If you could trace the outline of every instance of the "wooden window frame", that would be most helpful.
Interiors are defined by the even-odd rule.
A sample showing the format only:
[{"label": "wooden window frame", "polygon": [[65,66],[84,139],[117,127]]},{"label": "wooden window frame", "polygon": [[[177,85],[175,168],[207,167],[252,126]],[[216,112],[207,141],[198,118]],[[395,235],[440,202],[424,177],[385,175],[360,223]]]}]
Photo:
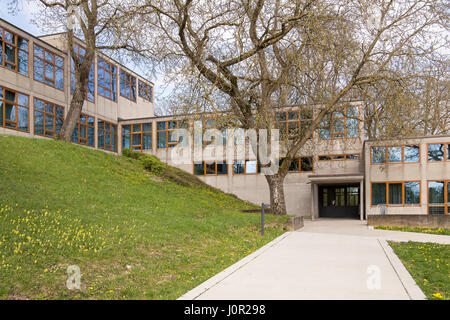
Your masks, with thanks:
[{"label": "wooden window frame", "polygon": [[[360,159],[360,154],[334,154],[330,155],[319,155],[317,159],[321,162],[332,161],[359,161]],[[358,158],[356,159],[348,159],[348,156],[358,156]],[[332,159],[322,159],[321,161],[320,157],[329,157]],[[343,159],[334,159],[334,157],[343,157]]]},{"label": "wooden window frame", "polygon": [[[99,118],[97,118],[97,148],[100,149],[116,153],[118,152],[118,124],[113,123]],[[102,131],[110,134],[110,144],[108,145],[106,143],[105,135],[103,135],[103,146],[105,147],[100,147],[99,138],[100,140],[100,132]],[[115,141],[116,143],[115,148],[116,150],[113,149],[113,146],[111,142],[111,138],[113,135],[113,129],[112,131],[113,125],[116,129],[115,134]],[[106,128],[100,129],[99,124],[100,121],[102,121],[104,126],[107,125],[109,126],[109,130],[104,129]],[[110,147],[110,149],[107,149],[106,146]]]},{"label": "wooden window frame", "polygon": [[[193,165],[193,175],[198,176],[228,176],[229,174],[229,164],[225,161],[221,162],[217,161],[207,161],[195,162],[194,160]],[[227,168],[227,174],[218,174],[217,171],[217,167],[218,163],[225,164]],[[206,163],[212,163],[214,162],[215,171],[214,174],[206,174]],[[195,174],[195,165],[198,164],[203,164],[203,173],[202,175],[198,174]]]},{"label": "wooden window frame", "polygon": [[[120,96],[121,96],[135,103],[137,103],[136,89],[137,83],[137,77],[134,76],[130,73],[121,68],[119,74],[119,88]],[[126,94],[126,88],[125,91],[125,95],[122,94],[122,73],[126,76],[125,77],[123,80],[125,83],[125,85],[128,84],[130,85],[130,97],[127,97]],[[133,88],[132,81],[133,83],[132,79],[134,78],[135,79],[134,88],[135,89],[134,92],[135,93],[134,100],[132,98],[132,86]],[[126,78],[127,74],[130,78],[130,80],[129,82]]]},{"label": "wooden window frame", "polygon": [[[44,47],[34,43],[33,46],[33,78],[34,80],[54,88],[63,92],[65,91],[65,59],[64,57],[49,50]],[[35,67],[36,69],[35,59],[41,60],[43,65],[43,81],[41,81],[35,77]],[[46,69],[45,64],[47,63],[51,64],[53,68],[53,85],[46,82],[47,80],[46,73]],[[62,89],[56,87],[56,68],[62,69],[63,79],[63,84]],[[35,54],[35,47],[40,47],[43,51],[43,59]],[[62,58],[62,67],[56,65],[56,57]],[[49,62],[46,58],[47,52],[53,55],[53,61]]]},{"label": "wooden window frame", "polygon": [[[397,164],[417,164],[421,163],[421,145],[419,144],[401,144],[403,145],[398,145],[378,146],[371,146],[370,149],[370,164],[372,165],[376,165]],[[416,162],[405,162],[405,147],[409,147],[407,146],[418,146],[419,148],[419,160]],[[401,147],[401,154],[402,154],[400,162],[390,162],[389,159],[389,153],[388,148],[392,148],[393,147]],[[373,148],[384,148],[385,150],[385,162],[381,163],[374,163],[373,160],[373,151],[372,153]]]},{"label": "wooden window frame", "polygon": [[[71,141],[77,144],[83,145],[88,147],[95,148],[95,142],[96,132],[95,127],[96,117],[92,116],[82,113],[81,112],[80,117],[77,121],[76,126],[78,131],[77,142],[72,140]],[[94,145],[92,146],[88,144],[89,135],[88,133],[88,129],[93,127],[94,131]],[[86,138],[81,138],[80,133],[80,128],[82,127],[86,127]],[[86,123],[81,123],[80,119],[82,116],[86,117]],[[90,118],[94,119],[93,123],[95,123],[93,125],[89,125],[89,118]]]},{"label": "wooden window frame", "polygon": [[[34,97],[33,102],[33,116],[34,130],[33,134],[36,135],[46,137],[48,138],[57,136],[56,135],[56,118],[62,119],[64,123],[65,107],[36,97]],[[36,133],[36,127],[35,122],[36,116],[35,116],[37,112],[43,114],[43,134],[40,134]],[[45,117],[47,116],[51,116],[53,120],[53,126],[52,130],[47,130],[46,128],[46,124]],[[41,100],[44,104],[44,110],[42,111],[38,110],[37,111],[35,107],[36,103],[36,100]],[[53,113],[51,114],[47,112],[45,108],[45,104],[49,104],[53,105]],[[63,117],[60,117],[56,115],[56,107],[60,107],[63,111]],[[47,135],[47,131],[53,133],[51,136]]]},{"label": "wooden window frame", "polygon": [[[450,142],[443,142],[441,143],[427,143],[427,154],[426,152],[427,159],[427,163],[441,163],[450,162],[450,159],[448,159],[448,145],[450,145]],[[428,157],[429,151],[429,145],[436,145],[438,144],[442,144],[444,149],[443,160],[441,161],[437,161],[429,160],[429,155]]]},{"label": "wooden window frame", "polygon": [[[138,96],[151,103],[153,102],[153,86],[150,85],[139,79],[138,80]],[[143,96],[141,93],[141,85],[143,88],[147,88],[146,90],[148,97]]]},{"label": "wooden window frame", "polygon": [[[361,106],[359,105],[347,105],[337,108],[338,109],[344,109],[344,116],[342,117],[334,117],[333,113],[339,111],[337,110],[336,110],[329,114],[328,119],[325,118],[321,121],[329,121],[330,125],[329,130],[330,134],[330,138],[321,138],[319,132],[318,136],[319,140],[331,140],[352,139],[356,139],[360,137],[361,133],[361,123],[360,116]],[[358,136],[356,137],[347,137],[347,119],[354,119],[354,117],[349,117],[347,111],[347,107],[352,107],[357,108],[358,112],[358,116],[356,118],[358,121]],[[334,131],[334,127],[333,120],[336,119],[343,119],[344,121],[344,132],[339,132],[335,133]],[[335,135],[341,135],[342,133],[343,137],[335,137]]]},{"label": "wooden window frame", "polygon": [[[303,130],[303,126],[305,122],[309,121],[313,121],[314,116],[314,114],[310,120],[304,119],[302,121],[302,110],[285,110],[283,111],[275,111],[274,120],[275,118],[275,129],[277,126],[277,114],[281,114],[284,113],[285,115],[285,121],[282,122],[285,124],[285,131],[284,133],[288,139],[288,141],[294,141],[290,138],[293,137],[295,140],[295,135],[289,135],[289,123],[293,123],[297,122],[298,123],[299,135]],[[293,120],[289,120],[289,113],[291,113],[292,112],[297,112],[298,114],[298,118]],[[314,138],[314,131],[313,131],[310,138],[307,139],[309,140],[313,140]],[[312,112],[313,114],[313,110],[309,110]],[[281,135],[280,137],[280,142],[281,140]]]},{"label": "wooden window frame", "polygon": [[[114,82],[113,75],[115,75],[116,90],[118,89],[118,67],[114,64],[99,56],[97,58],[97,89],[98,95],[103,97],[111,101],[118,103],[118,92],[113,91],[113,84]],[[103,84],[106,84],[105,80],[106,78],[106,74],[109,74],[109,80],[110,78],[109,84],[110,88],[109,89]],[[104,83],[101,85],[99,79],[100,79],[99,75],[101,72],[103,75],[103,79]],[[110,97],[105,96],[107,91],[110,92]],[[109,65],[110,72],[106,68],[106,64]],[[115,74],[112,71],[113,66],[116,70]],[[103,95],[100,91],[99,88],[103,88]],[[104,67],[101,65],[100,60],[102,60]],[[113,92],[115,95],[115,99],[112,98]]]},{"label": "wooden window frame", "polygon": [[[85,100],[94,104],[96,103],[95,76],[95,57],[94,57],[92,65],[93,75],[94,80],[89,80],[89,74],[86,88]],[[79,57],[84,57],[84,55],[81,55],[80,51],[82,50],[86,51],[86,49],[82,46],[78,44],[74,44],[74,48],[75,54]],[[89,100],[89,93],[88,95],[89,89],[89,83],[92,83],[93,90],[93,101]],[[74,80],[75,78],[75,68],[73,72],[72,70],[72,66],[70,67],[71,83],[72,81],[72,75],[74,75]],[[71,87],[70,89],[71,95],[72,93],[73,95]],[[72,63],[72,58],[70,61],[71,65]],[[75,87],[76,85],[77,84],[73,83]],[[72,82],[71,85],[72,87]]]},{"label": "wooden window frame", "polygon": [[[294,160],[298,162],[298,171],[289,171],[289,168],[288,170],[288,174],[291,173],[307,173],[314,172],[314,157],[312,156],[302,156],[300,157],[295,157],[297,158],[293,159],[294,162]],[[312,170],[308,171],[303,171],[301,168],[301,159],[303,159],[304,158],[310,158],[312,163]],[[281,161],[286,158],[281,158],[280,161]]]},{"label": "wooden window frame", "polygon": [[[448,186],[450,182],[450,180],[447,180],[444,179],[440,180],[427,180],[427,215],[431,215],[429,212],[429,208],[432,207],[443,207],[444,209],[444,215],[448,215],[448,211],[450,199],[448,199]],[[443,189],[444,195],[444,203],[443,205],[431,204],[430,206],[429,199],[429,183],[431,182],[443,182],[444,184],[444,191]]]},{"label": "wooden window frame", "polygon": [[[1,41],[2,53],[2,61],[0,66],[6,69],[17,73],[28,78],[30,77],[30,61],[29,57],[30,49],[30,43],[29,39],[20,36],[16,33],[11,31],[7,28],[0,26],[0,30],[2,39]],[[19,63],[18,59],[19,51],[26,52],[27,58],[27,73],[26,75],[20,72],[19,71]],[[5,46],[6,44],[10,45],[14,47],[15,57],[15,65],[13,65],[9,62],[6,61],[5,56]],[[18,37],[23,38],[21,39],[26,40],[28,49],[26,50],[19,48],[18,43]],[[14,44],[9,42],[5,40],[5,31],[13,35],[16,43]],[[8,68],[7,65],[15,67],[14,69]]]},{"label": "wooden window frame", "polygon": [[[130,136],[130,150],[133,151],[138,151],[143,152],[141,151],[148,150],[153,151],[153,122],[147,122],[145,123],[127,124],[123,124],[121,129],[122,137],[125,136]],[[151,139],[151,148],[149,149],[143,149],[143,139],[144,133],[150,133]],[[141,141],[140,148],[139,150],[135,150],[134,147],[138,147],[133,145],[133,135],[135,134],[141,134]],[[131,126],[130,129],[130,133],[123,133],[123,127],[125,126]],[[145,124],[150,124],[150,131],[143,131],[144,125]],[[138,132],[134,130],[135,126],[140,126],[140,131]]]},{"label": "wooden window frame", "polygon": [[[2,118],[4,120],[0,123],[0,127],[7,129],[15,130],[21,132],[25,132],[30,133],[30,96],[26,94],[19,91],[7,88],[3,86],[0,86],[0,90],[2,90],[3,98],[0,99],[3,103],[2,114]],[[6,100],[6,91],[15,92],[15,99],[14,103],[15,111],[15,122],[10,121],[6,119],[6,103],[11,104],[12,101]],[[27,109],[28,114],[28,118],[27,131],[18,129],[18,109],[19,107]],[[21,105],[18,104],[18,96],[19,94],[23,95],[27,97],[27,106]],[[6,125],[7,123],[11,124],[15,124],[15,127],[11,127]]]},{"label": "wooden window frame", "polygon": [[[236,176],[247,175],[257,175],[261,173],[260,168],[258,165],[257,160],[255,159],[247,159],[245,160],[232,160],[234,161],[230,164],[231,166],[232,175],[238,175]],[[244,161],[244,173],[234,173],[234,162],[236,162],[237,161]],[[257,168],[256,173],[247,173],[247,162],[250,161],[256,161],[256,166]]]},{"label": "wooden window frame", "polygon": [[[372,181],[370,185],[370,206],[373,207],[383,206],[390,207],[422,207],[422,184],[420,180],[410,180],[406,181]],[[409,183],[411,182],[415,182],[419,183],[419,204],[406,204],[405,201],[405,183]],[[373,194],[372,192],[373,188],[373,184],[385,184],[386,188],[386,204],[380,204],[374,205],[372,199],[373,201]],[[403,186],[401,187],[402,193],[402,204],[389,204],[389,184],[400,184]]]},{"label": "wooden window frame", "polygon": [[[156,148],[159,149],[167,149],[171,148],[168,146],[172,146],[174,147],[179,144],[179,135],[177,135],[177,142],[170,142],[169,144],[169,132],[172,132],[179,129],[185,129],[189,130],[189,121],[188,119],[185,119],[181,120],[167,120],[157,121],[156,124]],[[166,146],[164,147],[159,147],[158,144],[158,133],[160,133],[161,132],[165,132],[166,134]],[[162,123],[164,122],[165,124],[165,129],[163,130],[158,129],[158,123]],[[176,122],[176,128],[173,128],[169,129],[169,122]],[[181,122],[186,122],[187,124],[187,128],[180,127],[180,123],[183,123]]]}]

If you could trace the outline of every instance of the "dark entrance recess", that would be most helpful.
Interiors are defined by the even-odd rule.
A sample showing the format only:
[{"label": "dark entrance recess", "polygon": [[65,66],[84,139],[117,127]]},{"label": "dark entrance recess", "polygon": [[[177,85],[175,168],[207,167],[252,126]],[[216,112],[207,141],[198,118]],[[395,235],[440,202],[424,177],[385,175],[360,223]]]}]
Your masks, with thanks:
[{"label": "dark entrance recess", "polygon": [[360,200],[360,190],[359,185],[331,185],[327,186],[319,186],[319,217],[334,218],[349,218],[360,219],[360,214],[359,208]]}]

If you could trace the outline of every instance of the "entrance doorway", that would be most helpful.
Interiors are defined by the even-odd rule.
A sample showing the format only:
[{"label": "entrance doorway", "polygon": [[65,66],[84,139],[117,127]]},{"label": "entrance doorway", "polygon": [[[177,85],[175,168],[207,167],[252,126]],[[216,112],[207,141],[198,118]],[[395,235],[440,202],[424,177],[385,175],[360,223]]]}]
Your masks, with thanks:
[{"label": "entrance doorway", "polygon": [[359,208],[360,204],[360,189],[359,185],[353,184],[348,184],[344,185],[323,185],[319,186],[319,217],[334,218],[349,218],[360,219],[360,212]]}]

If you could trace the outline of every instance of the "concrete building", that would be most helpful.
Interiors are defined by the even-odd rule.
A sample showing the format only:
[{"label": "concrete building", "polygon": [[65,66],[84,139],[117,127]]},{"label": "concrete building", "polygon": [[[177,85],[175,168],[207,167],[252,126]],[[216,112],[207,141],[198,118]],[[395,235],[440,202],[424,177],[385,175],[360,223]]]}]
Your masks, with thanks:
[{"label": "concrete building", "polygon": [[[449,213],[450,199],[450,136],[419,137],[394,141],[372,141],[365,138],[362,118],[364,105],[362,101],[349,101],[323,121],[329,125],[316,131],[293,163],[285,180],[285,193],[288,213],[313,219],[321,217],[348,217],[364,219],[369,215],[441,215],[445,216]],[[138,74],[103,54],[98,54],[93,65],[82,115],[73,136],[73,142],[90,147],[120,154],[123,148],[152,154],[164,161],[196,175],[208,184],[256,204],[269,203],[269,190],[265,177],[256,164],[256,159],[248,140],[239,130],[228,131],[224,137],[218,136],[224,129],[219,125],[220,119],[214,119],[209,115],[171,116],[154,116],[153,84]],[[54,137],[60,128],[69,107],[73,82],[70,59],[64,40],[65,33],[36,37],[0,19],[0,134],[12,134],[33,137]],[[291,132],[304,129],[319,110],[318,106],[281,108],[276,113],[278,127],[289,137]],[[77,53],[83,56],[83,42],[76,41]],[[195,131],[200,125],[204,129],[199,133]]]}]

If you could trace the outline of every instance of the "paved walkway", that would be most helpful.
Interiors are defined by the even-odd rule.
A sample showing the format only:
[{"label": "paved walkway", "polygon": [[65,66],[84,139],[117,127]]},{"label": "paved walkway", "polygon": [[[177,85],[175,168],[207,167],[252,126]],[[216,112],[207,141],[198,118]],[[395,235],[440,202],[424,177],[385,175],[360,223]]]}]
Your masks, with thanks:
[{"label": "paved walkway", "polygon": [[352,220],[322,220],[306,221],[305,227],[295,232],[287,232],[264,247],[225,270],[183,296],[179,299],[248,299],[252,300],[271,299],[413,299],[424,298],[423,294],[384,240],[406,241],[410,240],[425,242],[429,241],[450,244],[450,236],[443,236],[390,231],[370,230],[364,222]]}]

